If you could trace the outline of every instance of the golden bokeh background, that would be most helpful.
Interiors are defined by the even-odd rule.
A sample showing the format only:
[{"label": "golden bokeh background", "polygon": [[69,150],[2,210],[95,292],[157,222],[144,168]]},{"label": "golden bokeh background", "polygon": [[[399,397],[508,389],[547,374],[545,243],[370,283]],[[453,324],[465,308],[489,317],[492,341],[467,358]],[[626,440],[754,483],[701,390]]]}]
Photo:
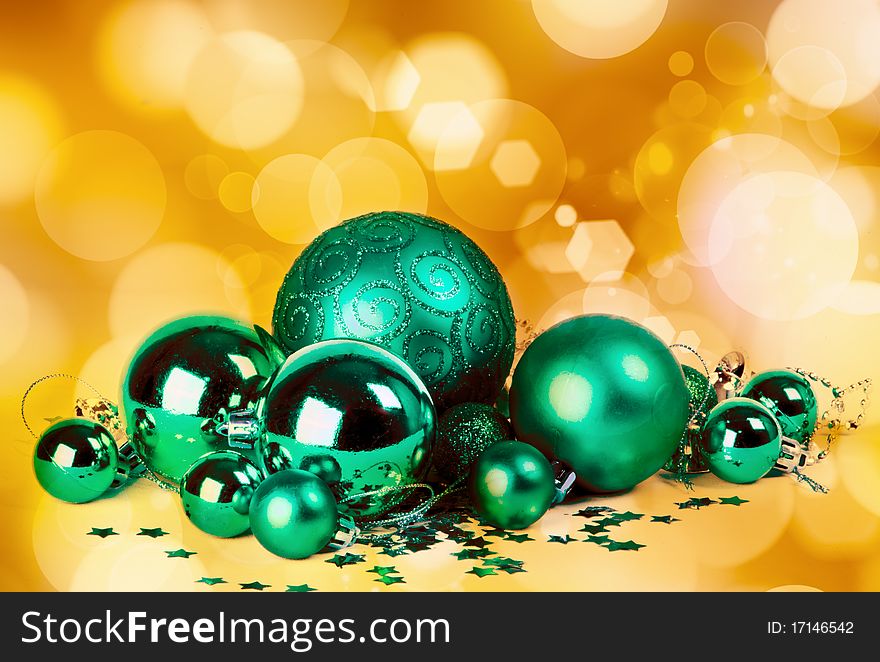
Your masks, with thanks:
[{"label": "golden bokeh background", "polygon": [[[755,370],[798,365],[844,384],[869,376],[880,380],[880,231],[880,3],[876,0],[745,0],[735,3],[698,0],[453,0],[413,3],[400,0],[97,0],[89,3],[55,0],[35,6],[6,3],[0,29],[0,318],[0,413],[7,429],[7,476],[0,484],[0,516],[6,528],[0,584],[3,589],[192,589],[201,574],[280,585],[307,582],[322,589],[375,589],[367,574],[341,571],[320,559],[288,563],[270,557],[250,538],[218,542],[185,525],[175,498],[142,480],[123,495],[84,506],[62,505],[41,493],[29,467],[33,443],[19,418],[21,396],[30,381],[48,373],[71,372],[115,398],[126,360],[146,332],[173,315],[217,311],[269,326],[276,290],[293,259],[318,232],[348,217],[382,208],[425,212],[457,225],[486,250],[506,278],[518,318],[537,330],[582,312],[614,312],[641,322],[667,341],[691,344],[712,364],[731,347],[745,348]],[[394,560],[407,578],[406,590],[654,589],[659,590],[880,590],[880,409],[874,407],[860,431],[845,436],[813,475],[832,490],[824,497],[782,478],[736,487],[704,475],[697,480],[698,496],[740,495],[748,504],[678,512],[673,504],[691,495],[657,476],[630,493],[601,500],[617,508],[682,518],[671,527],[631,522],[629,534],[648,546],[636,554],[539,542],[497,549],[526,561],[527,573],[478,580],[442,546]],[[58,379],[41,386],[27,402],[27,416],[39,430],[53,416],[67,416],[83,387]],[[546,515],[530,532],[541,541],[581,525],[563,506]],[[167,561],[160,550],[181,546],[200,550],[187,562]],[[172,535],[156,541],[133,536],[138,527],[162,526]],[[104,540],[82,535],[91,527],[112,525],[124,535]]]}]

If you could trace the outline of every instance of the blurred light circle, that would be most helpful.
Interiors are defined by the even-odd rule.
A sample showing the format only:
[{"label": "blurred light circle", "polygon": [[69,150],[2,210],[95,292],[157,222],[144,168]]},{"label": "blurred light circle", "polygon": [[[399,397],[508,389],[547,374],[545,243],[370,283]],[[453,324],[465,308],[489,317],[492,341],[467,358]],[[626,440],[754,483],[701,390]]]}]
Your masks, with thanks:
[{"label": "blurred light circle", "polygon": [[720,128],[728,131],[732,134],[742,134],[746,133],[761,134],[769,136],[782,136],[783,126],[779,111],[765,99],[758,97],[742,97],[733,101],[724,108],[719,122]]},{"label": "blurred light circle", "polygon": [[600,59],[613,58],[636,49],[648,39],[658,28],[666,12],[668,0],[629,0],[623,3],[616,0],[593,0],[586,2],[579,0],[532,0],[532,8],[541,27],[550,38],[565,50],[585,58]]},{"label": "blurred light circle", "polygon": [[674,220],[676,206],[676,194],[691,162],[712,142],[712,131],[707,127],[697,123],[683,122],[667,126],[654,133],[643,145],[636,156],[633,173],[635,191],[641,206],[656,219],[661,221]]},{"label": "blurred light circle", "polygon": [[[253,212],[260,226],[271,238],[290,244],[304,244],[310,242],[317,234],[331,226],[340,219],[342,199],[341,185],[334,171],[324,162],[312,156],[301,154],[288,154],[277,158],[266,165],[257,176],[253,190]],[[317,194],[311,195],[313,189]]]},{"label": "blurred light circle", "polygon": [[675,269],[670,273],[657,281],[657,292],[662,300],[670,304],[676,305],[683,303],[689,299],[693,290],[693,285],[692,280],[686,271],[679,269]]},{"label": "blurred light circle", "polygon": [[792,584],[788,585],[782,585],[767,590],[767,592],[822,592],[821,589],[806,585],[798,584]]},{"label": "blurred light circle", "polygon": [[[473,118],[467,123],[466,111],[472,103],[503,97],[507,94],[507,79],[499,61],[486,45],[472,37],[461,33],[432,33],[419,37],[406,45],[405,53],[418,82],[408,103],[396,116],[421,161],[429,168],[444,167],[435,157],[441,140],[445,141],[446,159],[451,161],[449,151],[454,143],[458,150],[468,150],[472,142],[478,144],[482,136]],[[468,166],[467,158],[461,167]]]},{"label": "blurred light circle", "polygon": [[[113,338],[101,345],[88,356],[75,374],[104,395],[114,400],[130,361],[143,339],[140,335],[128,335]],[[76,387],[76,396],[86,398],[94,398],[95,394],[87,387],[78,383]]]},{"label": "blurred light circle", "polygon": [[651,315],[651,306],[647,289],[642,281],[631,273],[625,273],[617,280],[598,280],[592,283],[583,291],[582,302],[583,311],[589,314],[596,313],[618,315],[639,322]]},{"label": "blurred light circle", "polygon": [[317,212],[314,217],[317,222],[326,222],[329,226],[341,220],[379,210],[400,210],[421,213],[426,212],[428,200],[427,184],[424,173],[415,158],[407,151],[391,141],[379,138],[357,138],[338,145],[325,155],[322,161],[332,174],[323,169],[315,171],[320,175],[312,178],[309,195],[310,207]]},{"label": "blurred light circle", "polygon": [[304,153],[320,158],[337,144],[372,133],[375,121],[375,113],[371,108],[374,104],[372,86],[360,64],[348,53],[335,45],[309,40],[296,40],[284,43],[296,58],[303,77],[303,94],[305,101],[293,125],[276,141],[264,149],[254,150],[253,159],[261,164],[283,153]]},{"label": "blurred light circle", "polygon": [[554,213],[554,217],[558,225],[562,227],[570,227],[574,225],[577,220],[577,211],[571,204],[563,204],[558,206]]},{"label": "blurred light circle", "polygon": [[691,119],[696,117],[705,109],[707,101],[707,97],[705,89],[698,82],[691,80],[684,80],[676,83],[669,92],[669,103],[674,112],[684,119]]},{"label": "blurred light circle", "polygon": [[242,285],[234,290],[239,295],[232,301],[227,295],[227,283],[233,276],[228,273],[222,278],[218,273],[219,254],[203,246],[185,243],[165,243],[148,249],[129,260],[115,281],[108,302],[109,323],[113,336],[144,335],[168,320],[183,315],[210,313],[226,314],[241,319],[250,319],[250,306],[246,296],[246,288]]},{"label": "blurred light circle", "polygon": [[[850,211],[864,241],[871,241],[873,237],[871,230],[880,227],[880,166],[847,166],[837,169],[829,182],[830,186],[845,200]],[[880,248],[880,242],[874,239],[876,247]]]},{"label": "blurred light circle", "polygon": [[116,5],[104,22],[98,40],[98,62],[100,72],[109,90],[121,100],[138,109],[163,109],[180,107],[183,103],[188,70],[195,57],[212,34],[211,27],[203,10],[195,3],[184,0],[135,0]]},{"label": "blurred light circle", "polygon": [[114,131],[99,130],[79,133],[61,142],[44,160],[36,181],[35,200],[39,220],[49,236],[66,251],[80,258],[98,261],[113,260],[130,254],[144,245],[153,235],[161,223],[166,203],[166,188],[162,170],[152,153],[142,144],[130,136]]},{"label": "blurred light circle", "polygon": [[458,153],[461,133],[459,123],[476,121],[482,129],[483,137],[473,155],[469,169],[436,170],[436,181],[442,197],[455,213],[471,224],[487,230],[506,231],[524,227],[538,220],[554,206],[565,184],[567,161],[564,144],[558,130],[545,115],[535,108],[522,102],[508,99],[493,99],[476,103],[452,120],[438,140],[436,158],[438,162],[446,158],[447,150]]},{"label": "blurred light circle", "polygon": [[252,206],[252,195],[255,178],[248,173],[240,171],[234,171],[225,176],[221,182],[218,191],[218,197],[222,205],[228,210],[235,213],[243,213],[250,210]]},{"label": "blurred light circle", "polygon": [[222,32],[238,30],[251,30],[265,33],[279,40],[301,39],[322,42],[330,40],[343,22],[348,10],[349,0],[322,0],[317,3],[312,0],[211,0],[204,3],[205,11],[216,30]]},{"label": "blurred light circle", "polygon": [[535,330],[540,333],[558,323],[584,313],[584,300],[585,290],[577,290],[561,297],[548,306],[544,311],[535,326]]},{"label": "blurred light circle", "polygon": [[668,60],[668,66],[671,72],[675,75],[681,77],[689,75],[693,69],[694,63],[693,58],[688,52],[679,50],[673,53]]},{"label": "blurred light circle", "polygon": [[831,3],[821,0],[785,0],[774,11],[767,28],[767,44],[774,77],[783,89],[801,102],[820,109],[830,110],[857,102],[872,92],[880,83],[880,6],[873,0],[842,0]]},{"label": "blurred light circle", "polygon": [[852,315],[875,315],[880,313],[880,283],[874,281],[853,279],[842,290],[832,306],[835,310]]},{"label": "blurred light circle", "polygon": [[767,63],[767,47],[762,33],[753,25],[743,22],[728,22],[716,28],[707,39],[705,49],[706,63],[711,73],[720,81],[729,85],[745,85],[756,79],[763,71]]},{"label": "blurred light circle", "polygon": [[814,141],[827,152],[844,156],[850,156],[862,152],[870,147],[880,134],[880,104],[875,93],[851,105],[832,111],[829,115],[812,119],[808,123],[809,132]]},{"label": "blurred light circle", "polygon": [[216,199],[222,181],[229,173],[229,168],[223,159],[213,154],[204,154],[194,157],[187,165],[184,172],[184,179],[187,189],[195,196],[204,200]]},{"label": "blurred light circle", "polygon": [[4,266],[0,264],[0,318],[4,322],[0,327],[0,364],[4,363],[8,358],[15,355],[25,340],[28,331],[30,318],[30,306],[26,291],[16,276]]},{"label": "blurred light circle", "polygon": [[187,80],[185,105],[188,113],[199,129],[215,141],[228,147],[254,149],[270,144],[279,138],[294,124],[302,108],[303,84],[302,73],[294,55],[288,47],[265,34],[249,31],[237,31],[221,35],[206,43],[193,61]]},{"label": "blurred light circle", "polygon": [[710,220],[715,217],[718,207],[728,194],[744,179],[756,173],[784,170],[799,171],[816,176],[816,171],[809,159],[798,149],[791,144],[774,136],[754,133],[744,133],[729,136],[715,141],[687,164],[687,171],[681,179],[677,202],[677,219],[680,232],[690,252],[689,258],[699,265],[705,266],[711,263],[708,244],[711,225]]},{"label": "blurred light circle", "polygon": [[795,320],[811,316],[832,304],[853,275],[858,255],[858,232],[846,203],[822,179],[800,172],[777,171],[753,175],[736,186],[721,203],[712,221],[709,237],[709,254],[713,272],[721,288],[736,304],[758,317],[777,320]]},{"label": "blurred light circle", "polygon": [[0,74],[0,151],[7,157],[0,160],[0,205],[17,203],[33,194],[34,181],[43,160],[57,140],[61,130],[61,120],[59,110],[55,102],[43,89],[27,79]]}]

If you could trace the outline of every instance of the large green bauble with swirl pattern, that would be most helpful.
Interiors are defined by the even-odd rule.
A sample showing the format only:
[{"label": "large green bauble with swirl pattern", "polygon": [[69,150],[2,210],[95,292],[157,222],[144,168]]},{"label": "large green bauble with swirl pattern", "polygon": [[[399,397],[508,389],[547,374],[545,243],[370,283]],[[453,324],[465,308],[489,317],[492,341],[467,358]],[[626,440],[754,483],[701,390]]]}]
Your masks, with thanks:
[{"label": "large green bauble with swirl pattern", "polygon": [[420,374],[439,411],[462,402],[494,403],[511,368],[515,341],[515,321],[507,289],[496,267],[477,245],[456,228],[427,216],[401,212],[378,212],[349,220],[317,236],[294,263],[279,290],[273,318],[274,335],[290,354],[323,339],[348,338],[372,341],[400,356]]}]

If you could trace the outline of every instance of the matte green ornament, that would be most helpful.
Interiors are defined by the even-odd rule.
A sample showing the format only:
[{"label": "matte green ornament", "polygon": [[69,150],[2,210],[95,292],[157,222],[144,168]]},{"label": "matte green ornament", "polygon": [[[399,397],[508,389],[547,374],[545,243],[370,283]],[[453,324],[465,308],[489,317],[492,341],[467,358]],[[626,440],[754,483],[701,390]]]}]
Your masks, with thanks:
[{"label": "matte green ornament", "polygon": [[144,341],[131,360],[123,385],[122,402],[129,436],[147,468],[175,485],[195,460],[208,452],[231,448],[227,438],[217,432],[215,418],[227,412],[255,407],[268,381],[282,358],[273,347],[264,344],[267,333],[261,338],[253,328],[229,318],[214,316],[197,316],[178,319],[159,328]]},{"label": "matte green ornament", "polygon": [[685,436],[673,455],[664,466],[665,470],[678,473],[698,473],[708,471],[708,466],[699,451],[699,442],[702,426],[711,410],[718,404],[717,394],[704,372],[683,364],[682,368],[687,388],[690,395],[689,404],[692,420]]},{"label": "matte green ornament", "polygon": [[[257,442],[258,453],[267,474],[290,468],[313,471],[330,483],[339,499],[385,487],[396,487],[421,481],[429,469],[436,431],[436,416],[430,395],[418,375],[398,357],[377,345],[361,341],[341,339],[317,343],[290,356],[276,374],[258,411],[263,433]],[[343,511],[359,517],[381,514],[397,503],[403,493],[398,492],[350,500],[339,505]]]},{"label": "matte green ornament", "polygon": [[43,489],[55,498],[72,503],[84,503],[98,498],[110,488],[117,476],[118,458],[117,446],[111,434],[100,424],[84,419],[73,418],[60,421],[54,424],[41,434],[35,448],[33,463],[36,478]]},{"label": "matte green ornament", "polygon": [[180,484],[180,495],[185,514],[196,527],[209,534],[225,538],[237,536],[249,529],[249,507],[255,491],[262,480],[262,474],[252,462],[239,453],[231,451],[215,451],[200,457],[185,473]]},{"label": "matte green ornament", "polygon": [[814,391],[806,378],[794,372],[786,370],[774,370],[760,373],[752,378],[743,389],[742,396],[758,401],[766,407],[778,418],[784,436],[795,440],[807,447],[814,432],[817,420],[818,408]]},{"label": "matte green ornament", "polygon": [[434,455],[433,466],[440,478],[450,483],[468,475],[475,461],[486,448],[499,441],[513,439],[512,427],[506,418],[492,406],[480,403],[463,403],[448,409],[439,419],[437,430],[437,445]]},{"label": "matte green ornament", "polygon": [[339,526],[339,518],[336,502],[331,491],[321,479],[309,472],[297,470],[284,470],[269,476],[258,487],[251,502],[249,516],[251,530],[262,546],[272,553],[285,558],[296,559],[305,558],[321,550],[331,541]]},{"label": "matte green ornament", "polygon": [[770,471],[779,458],[782,448],[782,431],[775,417],[767,408],[753,400],[741,397],[733,397],[719,404],[711,411],[703,428],[701,440],[701,450],[710,470],[721,479],[734,483],[750,483],[758,480]]},{"label": "matte green ornament", "polygon": [[611,492],[629,489],[659,470],[672,455],[685,430],[689,415],[689,394],[680,365],[666,345],[646,328],[621,317],[602,315],[585,315],[562,322],[539,335],[527,348],[514,372],[510,394],[511,422],[518,438],[535,446],[548,457],[561,460],[576,473],[578,485],[596,492]]},{"label": "matte green ornament", "polygon": [[556,493],[553,470],[545,457],[533,446],[517,441],[502,441],[491,445],[478,457],[470,475],[470,495],[472,504],[476,512],[489,523],[504,529],[525,529],[542,517],[552,503]]},{"label": "matte green ornament", "polygon": [[439,412],[459,402],[494,402],[510,370],[515,346],[515,318],[505,283],[495,266],[481,249],[459,230],[434,218],[406,212],[379,212],[348,220],[318,236],[295,261],[279,290],[273,317],[273,333],[288,352],[294,352],[323,339],[349,338],[371,341],[397,354],[416,370],[426,384]]}]

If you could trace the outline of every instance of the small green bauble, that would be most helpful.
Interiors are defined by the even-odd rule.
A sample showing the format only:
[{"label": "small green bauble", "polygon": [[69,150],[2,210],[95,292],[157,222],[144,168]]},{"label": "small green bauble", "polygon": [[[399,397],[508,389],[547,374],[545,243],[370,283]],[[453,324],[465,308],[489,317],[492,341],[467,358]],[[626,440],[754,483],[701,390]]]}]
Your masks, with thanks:
[{"label": "small green bauble", "polygon": [[567,320],[540,334],[525,351],[514,372],[510,394],[511,420],[517,439],[534,445],[548,457],[561,460],[574,471],[580,486],[593,492],[611,492],[629,489],[659,470],[674,452],[687,424],[689,395],[680,365],[664,342],[647,329],[628,319],[605,315],[585,315]]},{"label": "small green bauble", "polygon": [[102,425],[85,419],[74,418],[57,422],[43,432],[37,443],[33,458],[33,464],[36,477],[43,489],[55,498],[72,503],[85,503],[102,496],[115,480],[118,463],[118,450],[115,440]]},{"label": "small green bauble", "polygon": [[[418,375],[397,356],[376,345],[358,340],[341,339],[320,342],[291,355],[274,376],[258,411],[263,432],[257,443],[257,452],[267,475],[286,468],[311,471],[326,481],[340,498],[381,488],[405,485],[421,481],[429,469],[436,431],[436,416],[429,393]],[[339,506],[348,514],[360,517],[380,514],[396,504],[402,491],[347,501]]]},{"label": "small green bauble", "polygon": [[494,403],[511,368],[515,341],[515,321],[507,289],[500,273],[482,250],[459,230],[434,218],[406,212],[379,212],[352,219],[322,233],[296,259],[280,288],[273,315],[273,334],[290,354],[316,342],[334,338],[349,338],[371,341],[397,354],[416,370],[426,384],[439,411],[461,402]]},{"label": "small green bauble", "polygon": [[818,411],[816,397],[808,379],[794,372],[786,370],[776,370],[761,373],[752,378],[743,389],[742,396],[758,401],[770,410],[777,418],[781,426],[783,435],[799,442],[803,445],[808,445],[815,429]]},{"label": "small green bauble", "polygon": [[506,529],[524,529],[540,519],[550,506],[556,493],[552,468],[546,458],[534,446],[516,441],[502,441],[491,445],[482,453],[474,465],[470,477],[470,495],[472,504],[478,515],[491,524]]},{"label": "small green bauble", "polygon": [[324,548],[338,530],[339,515],[333,494],[322,480],[310,472],[298,470],[286,470],[273,474],[265,479],[257,489],[250,505],[250,526],[253,533],[262,546],[272,553],[284,558],[299,559],[308,557]]},{"label": "small green bauble", "polygon": [[769,472],[779,458],[782,447],[782,432],[776,419],[767,408],[753,400],[741,397],[726,399],[711,411],[703,428],[701,439],[702,454],[713,474],[726,481],[734,483],[750,483],[758,480]]},{"label": "small green bauble", "polygon": [[262,480],[262,475],[255,465],[240,453],[229,451],[216,451],[200,457],[185,473],[180,484],[180,494],[185,514],[196,527],[209,534],[224,538],[238,536],[249,529],[249,505],[256,489]]},{"label": "small green bauble", "polygon": [[130,363],[123,385],[122,402],[129,436],[147,468],[169,482],[177,484],[194,461],[206,453],[230,448],[226,437],[216,432],[216,416],[225,412],[255,407],[269,378],[281,362],[276,348],[268,347],[253,328],[229,318],[213,316],[197,316],[179,319],[160,327],[143,342]]},{"label": "small green bauble", "polygon": [[492,406],[480,403],[463,403],[448,409],[439,419],[437,430],[437,445],[434,455],[434,468],[441,479],[450,483],[468,475],[474,463],[483,451],[496,442],[513,438],[513,431],[507,419]]}]

